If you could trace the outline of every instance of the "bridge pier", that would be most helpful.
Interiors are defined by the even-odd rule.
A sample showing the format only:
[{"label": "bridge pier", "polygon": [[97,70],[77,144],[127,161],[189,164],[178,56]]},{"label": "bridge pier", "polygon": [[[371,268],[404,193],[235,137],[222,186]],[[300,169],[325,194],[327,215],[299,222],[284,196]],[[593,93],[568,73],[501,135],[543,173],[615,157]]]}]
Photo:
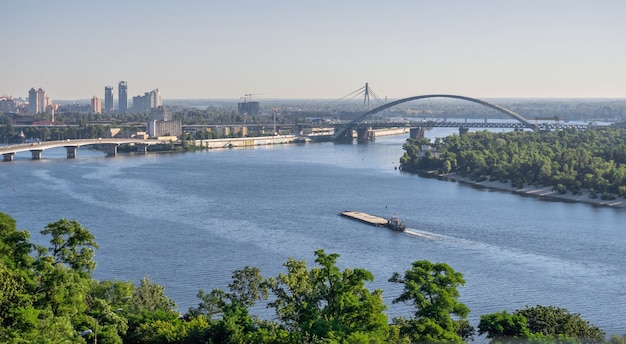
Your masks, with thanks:
[{"label": "bridge pier", "polygon": [[465,134],[469,131],[469,128],[465,127],[459,127],[459,135],[461,136]]},{"label": "bridge pier", "polygon": [[336,138],[336,141],[346,143],[351,143],[353,140],[353,130],[351,129],[349,129],[345,131],[340,135]]},{"label": "bridge pier", "polygon": [[14,159],[14,157],[15,153],[3,153],[3,161],[13,161]]},{"label": "bridge pier", "polygon": [[67,158],[70,159],[75,159],[76,157],[76,152],[78,147],[76,146],[65,146],[67,153]]},{"label": "bridge pier", "polygon": [[367,127],[369,128],[358,128],[357,131],[357,142],[362,143],[375,140],[375,132],[371,130],[371,128]]},{"label": "bridge pier", "polygon": [[109,157],[113,157],[117,156],[117,150],[118,144],[108,144],[106,145],[107,149],[107,156]]},{"label": "bridge pier", "polygon": [[416,127],[414,128],[410,128],[410,136],[408,136],[412,139],[420,139],[424,138],[424,129],[421,127]]},{"label": "bridge pier", "polygon": [[146,144],[136,144],[137,153],[140,154],[147,154],[147,149],[148,145]]},{"label": "bridge pier", "polygon": [[41,160],[41,158],[43,150],[31,150],[32,158],[32,160]]}]

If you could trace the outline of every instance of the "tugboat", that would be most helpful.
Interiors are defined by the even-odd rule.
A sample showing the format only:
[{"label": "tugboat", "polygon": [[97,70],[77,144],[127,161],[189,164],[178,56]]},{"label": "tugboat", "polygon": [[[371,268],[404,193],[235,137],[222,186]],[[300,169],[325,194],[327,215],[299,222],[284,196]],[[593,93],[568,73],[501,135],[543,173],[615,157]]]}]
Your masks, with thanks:
[{"label": "tugboat", "polygon": [[404,231],[406,228],[406,226],[402,224],[399,218],[395,215],[393,215],[388,221],[387,225],[386,226],[390,229],[396,231]]}]

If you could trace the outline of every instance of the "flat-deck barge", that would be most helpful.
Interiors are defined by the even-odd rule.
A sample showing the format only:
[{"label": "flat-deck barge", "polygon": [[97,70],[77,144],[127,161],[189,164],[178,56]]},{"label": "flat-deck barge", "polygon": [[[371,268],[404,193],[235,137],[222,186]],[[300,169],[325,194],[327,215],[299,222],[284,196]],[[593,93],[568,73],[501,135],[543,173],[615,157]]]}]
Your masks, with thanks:
[{"label": "flat-deck barge", "polygon": [[395,215],[391,219],[387,219],[365,213],[361,212],[351,211],[344,211],[340,213],[343,216],[363,222],[377,227],[382,226],[389,228],[395,231],[404,231],[406,228]]},{"label": "flat-deck barge", "polygon": [[388,219],[383,218],[365,213],[361,212],[351,211],[344,211],[340,213],[343,216],[351,218],[371,225],[376,226],[387,226],[388,222]]}]

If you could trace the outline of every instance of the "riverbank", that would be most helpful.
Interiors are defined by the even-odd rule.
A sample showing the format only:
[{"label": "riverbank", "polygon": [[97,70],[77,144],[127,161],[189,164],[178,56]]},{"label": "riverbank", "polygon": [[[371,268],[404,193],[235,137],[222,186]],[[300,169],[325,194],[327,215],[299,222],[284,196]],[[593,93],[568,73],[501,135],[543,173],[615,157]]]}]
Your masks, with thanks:
[{"label": "riverbank", "polygon": [[453,181],[477,187],[514,193],[525,196],[536,197],[548,200],[567,202],[574,202],[585,203],[598,206],[621,208],[626,208],[626,199],[621,198],[617,198],[613,200],[604,200],[599,197],[591,199],[589,191],[585,190],[579,195],[575,195],[570,192],[563,194],[553,190],[552,186],[540,187],[529,185],[519,188],[513,187],[510,183],[506,183],[498,181],[492,181],[486,180],[481,182],[473,181],[467,177],[463,177],[455,173],[440,175],[433,173],[425,173],[430,177],[435,177],[441,180]]}]

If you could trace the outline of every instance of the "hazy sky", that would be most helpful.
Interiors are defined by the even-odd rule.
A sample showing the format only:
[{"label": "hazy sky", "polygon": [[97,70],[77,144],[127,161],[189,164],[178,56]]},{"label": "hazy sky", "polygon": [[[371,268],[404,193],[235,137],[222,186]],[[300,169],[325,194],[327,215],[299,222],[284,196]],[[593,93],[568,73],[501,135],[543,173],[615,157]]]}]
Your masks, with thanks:
[{"label": "hazy sky", "polygon": [[51,99],[103,98],[105,85],[114,85],[116,99],[118,81],[128,81],[129,97],[159,88],[164,98],[238,98],[247,93],[258,94],[257,98],[339,98],[363,86],[366,81],[380,97],[398,98],[431,93],[447,93],[483,98],[516,97],[626,97],[626,1],[622,0],[470,0],[341,1],[205,0],[192,1],[126,0],[89,1],[10,0],[2,2],[0,28],[3,38],[0,48],[0,94],[26,98],[30,87],[43,87]]}]

